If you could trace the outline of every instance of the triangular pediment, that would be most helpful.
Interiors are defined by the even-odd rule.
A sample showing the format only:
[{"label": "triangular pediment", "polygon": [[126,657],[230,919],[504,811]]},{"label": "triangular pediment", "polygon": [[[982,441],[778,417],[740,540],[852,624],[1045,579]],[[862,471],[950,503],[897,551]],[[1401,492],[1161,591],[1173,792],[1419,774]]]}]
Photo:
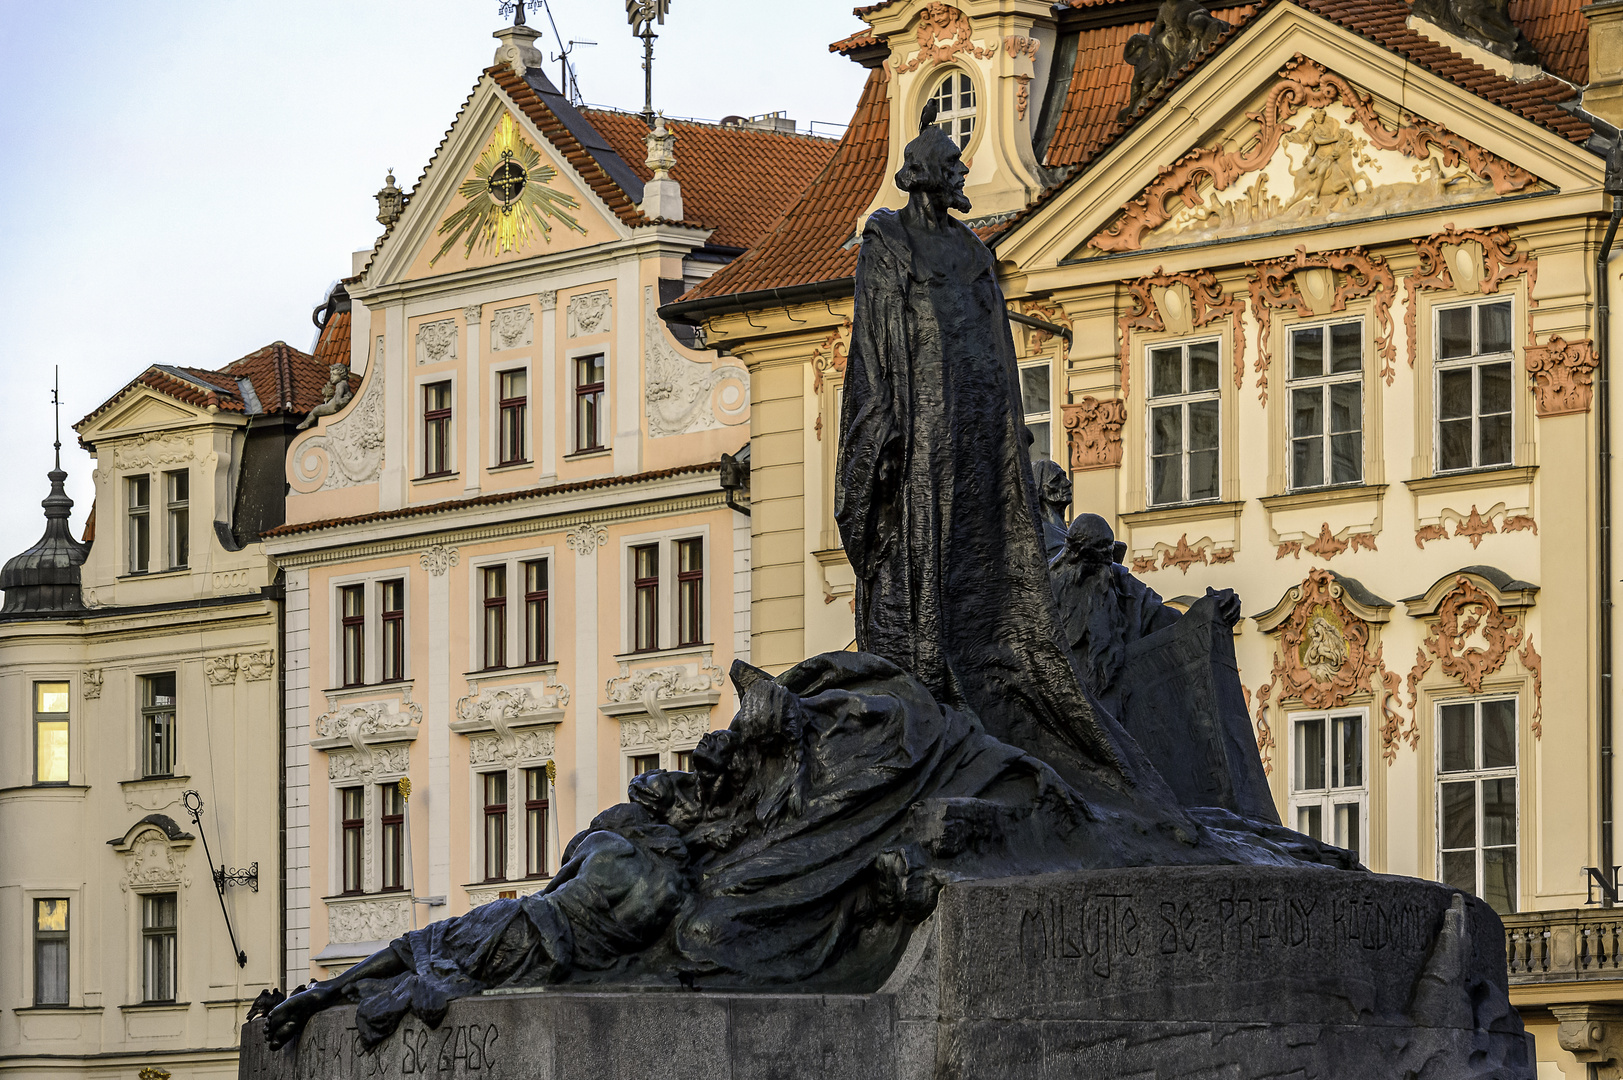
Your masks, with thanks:
[{"label": "triangular pediment", "polygon": [[1523,205],[1536,214],[1540,193],[1599,191],[1602,172],[1600,160],[1559,135],[1293,4],[1279,4],[1262,11],[1146,108],[1080,172],[1044,198],[996,243],[999,259],[1037,274],[1098,262],[1104,275],[1116,277],[1123,260],[1147,267],[1179,263],[1178,250],[1238,243],[1249,260],[1261,238],[1291,236],[1287,250],[1306,241],[1313,248],[1337,247],[1337,239],[1318,235],[1351,226],[1363,245],[1387,232],[1395,239],[1434,221],[1438,229],[1469,207]]},{"label": "triangular pediment", "polygon": [[1438,124],[1378,98],[1342,76],[1308,59],[1298,57],[1205,139],[1176,159],[1070,256],[1081,258],[1234,239],[1470,205],[1549,188],[1538,176]]},{"label": "triangular pediment", "polygon": [[206,419],[205,414],[167,398],[151,388],[142,388],[80,432],[81,438],[88,443],[120,434],[172,427]]},{"label": "triangular pediment", "polygon": [[367,272],[368,285],[448,275],[563,252],[620,238],[627,230],[558,149],[487,75],[428,167],[401,216],[380,247]]}]

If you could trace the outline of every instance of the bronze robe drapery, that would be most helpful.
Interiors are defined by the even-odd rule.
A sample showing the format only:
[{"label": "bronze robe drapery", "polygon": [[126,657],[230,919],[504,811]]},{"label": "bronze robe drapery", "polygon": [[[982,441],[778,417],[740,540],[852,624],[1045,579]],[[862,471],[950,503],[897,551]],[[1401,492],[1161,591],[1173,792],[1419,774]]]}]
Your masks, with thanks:
[{"label": "bronze robe drapery", "polygon": [[852,339],[846,367],[838,471],[842,484],[835,515],[856,577],[857,647],[884,656],[920,678],[938,699],[970,706],[992,735],[1038,754],[1065,771],[1056,749],[1068,748],[1078,767],[1121,766],[1119,731],[1096,715],[1070,665],[1049,583],[1011,336],[990,252],[968,228],[953,220],[945,237],[930,237],[928,254],[894,211],[881,210],[869,217],[858,262]]}]

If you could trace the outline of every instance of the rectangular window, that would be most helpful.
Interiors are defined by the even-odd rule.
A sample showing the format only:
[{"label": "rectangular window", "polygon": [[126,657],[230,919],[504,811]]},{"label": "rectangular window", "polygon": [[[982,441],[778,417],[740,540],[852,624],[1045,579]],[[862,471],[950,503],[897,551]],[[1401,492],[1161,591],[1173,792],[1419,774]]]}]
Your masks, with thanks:
[{"label": "rectangular window", "polygon": [[364,892],[365,805],[363,787],[350,787],[339,790],[341,809],[341,842],[343,865],[342,893],[355,894]]},{"label": "rectangular window", "polygon": [[692,757],[693,753],[690,749],[675,752],[675,760],[674,767],[676,771],[687,772],[692,772]]},{"label": "rectangular window", "polygon": [[176,686],[174,673],[142,677],[143,751],[143,776],[148,777],[160,777],[173,775],[175,759],[175,744]]},{"label": "rectangular window", "polygon": [[526,462],[527,373],[521,369],[499,373],[499,466]]},{"label": "rectangular window", "polygon": [[1214,339],[1151,348],[1149,356],[1150,396],[1150,503],[1155,506],[1218,499],[1220,412],[1219,386],[1220,344]]},{"label": "rectangular window", "polygon": [[380,582],[382,657],[382,679],[386,682],[402,680],[405,676],[404,599],[404,579],[393,579]]},{"label": "rectangular window", "polygon": [[660,766],[660,757],[658,753],[651,754],[635,755],[631,758],[631,769],[633,778],[648,773],[658,770]]},{"label": "rectangular window", "polygon": [[450,380],[423,385],[424,478],[451,474],[452,416],[452,386]]},{"label": "rectangular window", "polygon": [[363,685],[365,680],[365,652],[364,648],[365,622],[364,585],[353,585],[340,588],[342,656],[342,684],[347,687]]},{"label": "rectangular window", "polygon": [[529,664],[545,663],[549,659],[548,624],[549,570],[547,559],[526,561],[522,565],[524,580],[524,618],[524,663]]},{"label": "rectangular window", "polygon": [[34,687],[35,752],[35,783],[40,785],[53,784],[65,784],[69,782],[68,758],[69,728],[69,684],[65,682],[35,682]]},{"label": "rectangular window", "polygon": [[575,450],[580,452],[603,449],[602,429],[605,382],[605,358],[601,355],[579,357],[575,358],[576,436]]},{"label": "rectangular window", "polygon": [[1439,473],[1510,465],[1513,459],[1513,364],[1512,301],[1504,300],[1436,310],[1436,468]]},{"label": "rectangular window", "polygon": [[174,892],[142,896],[143,974],[143,999],[147,1002],[172,1002],[176,996],[176,952],[177,898]]},{"label": "rectangular window", "polygon": [[659,549],[658,544],[650,544],[631,548],[634,594],[634,622],[633,651],[656,651],[659,647],[658,619],[659,603],[659,579],[658,575]]},{"label": "rectangular window", "polygon": [[35,899],[34,904],[35,921],[34,934],[34,1005],[39,1006],[66,1006],[68,1001],[69,948],[68,899]]},{"label": "rectangular window", "polygon": [[381,887],[385,890],[404,889],[403,862],[404,804],[397,781],[378,786],[380,813],[379,819],[381,834],[381,862],[380,869]]},{"label": "rectangular window", "polygon": [[1367,795],[1365,768],[1364,717],[1362,713],[1294,715],[1292,719],[1293,764],[1290,803],[1292,822],[1297,831],[1354,852],[1363,860]]},{"label": "rectangular window", "polygon": [[547,872],[547,817],[549,806],[546,771],[545,766],[525,769],[526,796],[525,800],[526,876],[532,878],[545,876]]},{"label": "rectangular window", "polygon": [[127,478],[126,485],[128,512],[128,572],[132,574],[145,573],[149,570],[151,533],[150,522],[150,478],[145,475]]},{"label": "rectangular window", "polygon": [[1291,432],[1291,488],[1304,489],[1359,483],[1362,478],[1362,322],[1344,322],[1335,324],[1292,328],[1290,384]]},{"label": "rectangular window", "polygon": [[189,472],[185,470],[164,473],[166,501],[168,567],[172,569],[185,568],[189,562]]},{"label": "rectangular window", "polygon": [[499,669],[506,666],[506,604],[507,594],[505,565],[481,568],[483,605],[482,616],[482,666],[484,670]]},{"label": "rectangular window", "polygon": [[1033,462],[1050,458],[1052,453],[1051,424],[1052,420],[1051,399],[1050,364],[1044,363],[1025,366],[1019,368],[1023,409],[1027,431],[1034,437],[1029,452]]},{"label": "rectangular window", "polygon": [[678,569],[678,645],[700,644],[704,639],[704,595],[703,542],[702,537],[677,541]]},{"label": "rectangular window", "polygon": [[1515,697],[1443,702],[1437,708],[1439,880],[1483,898],[1501,915],[1517,911],[1517,702]]},{"label": "rectangular window", "polygon": [[507,774],[503,772],[481,774],[484,803],[484,881],[504,881],[507,877]]}]

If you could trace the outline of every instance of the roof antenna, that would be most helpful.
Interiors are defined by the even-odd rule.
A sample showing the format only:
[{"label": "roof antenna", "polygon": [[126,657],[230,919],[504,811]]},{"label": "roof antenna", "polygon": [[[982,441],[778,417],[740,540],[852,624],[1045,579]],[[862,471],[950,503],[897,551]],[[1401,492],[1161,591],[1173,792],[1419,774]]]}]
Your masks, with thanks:
[{"label": "roof antenna", "polygon": [[932,97],[925,105],[921,113],[919,130],[921,134],[934,124],[939,112],[939,100]]}]

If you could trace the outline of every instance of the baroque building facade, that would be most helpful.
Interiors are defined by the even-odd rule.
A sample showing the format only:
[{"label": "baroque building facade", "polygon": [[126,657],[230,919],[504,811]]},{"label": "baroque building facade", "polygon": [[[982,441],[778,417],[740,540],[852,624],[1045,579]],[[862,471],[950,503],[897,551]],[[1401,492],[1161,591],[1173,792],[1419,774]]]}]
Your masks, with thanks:
[{"label": "baroque building facade", "polygon": [[280,727],[280,584],[257,533],[282,521],[282,462],[296,423],[317,401],[328,367],[279,341],[219,370],[153,366],[75,426],[95,462],[95,503],[82,541],[70,535],[61,464],[51,472],[44,538],[0,571],[6,601],[0,615],[0,823],[8,838],[0,860],[0,1076],[233,1077],[240,1029],[253,998],[281,982],[278,886],[280,831],[278,760]]},{"label": "baroque building facade", "polygon": [[857,9],[867,26],[832,47],[870,70],[850,127],[824,173],[753,249],[661,311],[748,370],[752,395],[751,646],[754,663],[776,672],[810,654],[852,645],[852,576],[834,524],[835,456],[856,247],[867,214],[906,201],[892,179],[926,102],[964,153],[971,225],[991,246],[1012,317],[1034,453],[1064,463],[1075,485],[1075,507],[1109,519],[1131,570],[1176,605],[1227,586],[1244,598],[1235,646],[1255,734],[1282,817],[1295,827],[1356,850],[1371,870],[1438,879],[1486,897],[1505,917],[1512,994],[1537,1038],[1541,1074],[1582,1076],[1587,1063],[1623,1060],[1593,1020],[1623,998],[1622,926],[1585,871],[1617,860],[1609,599],[1606,500],[1600,365],[1617,321],[1601,324],[1598,298],[1619,286],[1617,264],[1602,261],[1620,164],[1607,179],[1605,134],[1622,120],[1623,4],[1510,4],[1509,17],[1454,3],[1164,3],[890,0]]},{"label": "baroque building facade", "polygon": [[623,794],[634,773],[679,765],[704,732],[731,719],[730,662],[748,656],[748,521],[719,482],[723,457],[746,444],[750,378],[741,364],[697,350],[662,324],[654,312],[751,245],[830,157],[833,142],[769,130],[679,122],[574,106],[542,74],[533,30],[518,24],[496,34],[501,43],[412,192],[389,186],[378,197],[386,233],[329,300],[321,339],[359,379],[354,390],[290,444],[286,524],[266,533],[267,548],[287,576],[285,976],[290,984],[338,973],[409,928],[542,887],[560,864],[560,845]]}]

